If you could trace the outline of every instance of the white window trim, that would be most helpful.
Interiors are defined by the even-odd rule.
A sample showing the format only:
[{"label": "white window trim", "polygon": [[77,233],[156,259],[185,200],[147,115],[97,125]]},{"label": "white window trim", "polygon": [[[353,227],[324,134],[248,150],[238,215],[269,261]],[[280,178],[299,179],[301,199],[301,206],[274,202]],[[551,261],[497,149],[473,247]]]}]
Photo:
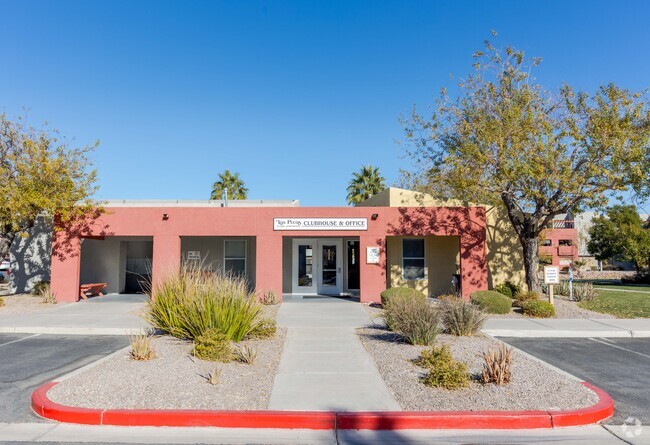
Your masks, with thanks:
[{"label": "white window trim", "polygon": [[[401,248],[402,250],[402,279],[406,281],[422,281],[427,280],[428,276],[428,271],[426,257],[426,238],[422,237],[409,237],[407,238],[402,238]],[[404,261],[407,259],[422,259],[424,263],[424,275],[422,278],[418,278],[414,279],[405,277],[405,268]],[[404,240],[422,240],[424,244],[424,257],[404,257]]]},{"label": "white window trim", "polygon": [[[224,275],[227,271],[226,266],[226,260],[244,260],[244,277],[247,277],[248,273],[248,267],[247,269],[248,263],[247,265],[248,244],[246,239],[238,239],[223,239],[223,269]],[[230,241],[244,242],[244,257],[236,257],[226,258],[226,243]]]}]

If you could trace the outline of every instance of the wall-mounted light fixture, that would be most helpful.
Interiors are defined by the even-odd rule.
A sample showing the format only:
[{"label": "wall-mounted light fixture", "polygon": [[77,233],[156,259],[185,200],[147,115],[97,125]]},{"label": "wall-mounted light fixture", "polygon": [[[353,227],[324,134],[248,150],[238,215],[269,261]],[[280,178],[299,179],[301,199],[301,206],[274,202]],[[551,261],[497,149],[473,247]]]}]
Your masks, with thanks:
[{"label": "wall-mounted light fixture", "polygon": [[371,216],[371,220],[377,220],[379,215],[377,213],[373,213]]},{"label": "wall-mounted light fixture", "polygon": [[169,219],[169,215],[167,213],[163,213],[162,219],[165,221]]}]

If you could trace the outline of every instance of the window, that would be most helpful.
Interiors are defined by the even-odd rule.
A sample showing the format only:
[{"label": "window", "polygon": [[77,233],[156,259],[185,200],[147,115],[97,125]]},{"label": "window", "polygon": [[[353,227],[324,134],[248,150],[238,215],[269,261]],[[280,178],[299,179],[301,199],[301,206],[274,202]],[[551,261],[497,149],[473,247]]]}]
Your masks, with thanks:
[{"label": "window", "polygon": [[224,240],[224,271],[228,273],[244,276],[246,275],[246,240]]},{"label": "window", "polygon": [[541,245],[544,246],[550,246],[552,245],[552,241],[549,239],[543,239]]},{"label": "window", "polygon": [[559,246],[572,246],[573,244],[571,239],[567,239],[563,240],[559,240]]},{"label": "window", "polygon": [[425,240],[422,238],[413,239],[412,237],[407,239],[403,239],[402,252],[402,268],[403,278],[407,280],[421,280],[425,278]]}]

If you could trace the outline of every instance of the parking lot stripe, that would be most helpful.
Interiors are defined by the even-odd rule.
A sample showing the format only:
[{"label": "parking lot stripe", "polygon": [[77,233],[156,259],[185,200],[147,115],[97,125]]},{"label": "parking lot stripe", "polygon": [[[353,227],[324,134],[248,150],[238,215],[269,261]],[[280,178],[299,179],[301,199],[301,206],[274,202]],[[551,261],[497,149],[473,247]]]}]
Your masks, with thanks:
[{"label": "parking lot stripe", "polygon": [[0,347],[11,344],[15,343],[32,338],[38,336],[42,335],[40,334],[34,334],[29,336],[14,340],[4,343],[0,344]]},{"label": "parking lot stripe", "polygon": [[603,340],[605,339],[588,338],[591,340],[599,343],[605,345],[622,350],[628,352],[647,358],[650,358],[650,355],[645,354],[620,346],[604,341]]}]

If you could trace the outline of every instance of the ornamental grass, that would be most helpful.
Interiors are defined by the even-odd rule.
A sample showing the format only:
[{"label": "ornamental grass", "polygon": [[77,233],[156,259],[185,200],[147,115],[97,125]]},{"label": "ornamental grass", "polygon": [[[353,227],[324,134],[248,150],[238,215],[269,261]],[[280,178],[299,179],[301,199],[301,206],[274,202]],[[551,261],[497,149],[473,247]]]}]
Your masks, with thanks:
[{"label": "ornamental grass", "polygon": [[229,339],[236,342],[240,341],[258,326],[262,321],[261,313],[262,307],[254,293],[249,290],[247,281],[241,276],[224,273],[205,273],[200,266],[184,266],[179,272],[168,276],[155,286],[153,298],[149,300],[149,309],[145,317],[153,326],[175,337],[193,340],[203,334],[209,329],[215,329],[223,334]]}]

